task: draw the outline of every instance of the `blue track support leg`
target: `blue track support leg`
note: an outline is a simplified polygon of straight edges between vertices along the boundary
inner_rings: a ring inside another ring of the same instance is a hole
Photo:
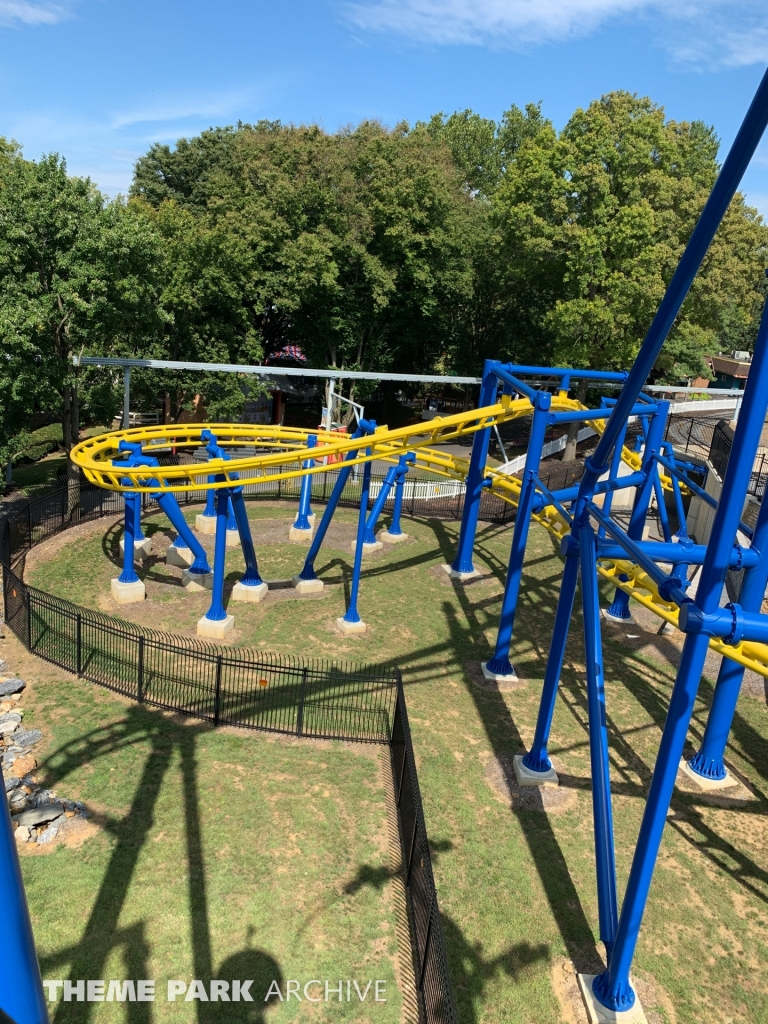
[[[206,493],[206,503],[204,512],[201,514],[207,518],[216,518],[216,492],[210,488]],[[208,482],[213,483],[215,479],[214,474],[208,474]]]
[[[134,543],[136,543],[144,540],[145,536],[143,532],[141,523],[142,501],[142,495],[137,493],[134,505]]]
[[[6,1016],[2,1019],[20,1024],[48,1024],[48,1016],[31,924],[7,800],[3,798],[3,805],[0,809],[0,891],[3,895],[3,954],[0,958],[0,1008]]]
[[[723,657],[701,747],[697,754],[688,762],[690,768],[705,779],[721,781],[728,777],[724,762],[725,750],[735,711],[745,670],[742,665]],[[758,551],[761,557],[758,564],[746,570],[739,598],[739,605],[747,612],[760,612],[768,581],[768,499],[763,497],[751,544],[752,549]]]
[[[309,518],[312,514],[311,507],[312,475],[306,474],[301,479],[301,487],[298,512],[294,527],[298,530],[310,531],[312,527]],[[307,442],[307,448],[314,448],[317,444],[317,435],[309,435]],[[308,469],[314,467],[314,459],[311,458],[303,462],[303,468]]]
[[[123,562],[123,569],[118,579],[120,583],[136,583],[139,579],[134,567],[135,526],[136,516],[136,504],[139,499],[138,495],[132,492],[125,492],[124,496],[125,506],[125,516]]]
[[[212,597],[211,604],[205,618],[211,621],[220,621],[228,618],[223,602],[223,591],[226,566],[226,537],[228,514],[230,503],[229,488],[222,488],[217,491],[217,523],[215,539]]]
[[[238,525],[235,516],[231,497],[228,503],[227,518],[227,531],[234,532],[238,530]]]
[[[364,544],[373,544],[376,542],[375,531],[378,520],[392,487],[396,482],[398,474],[398,468],[392,465],[387,471],[379,493],[368,516],[365,527]]]
[[[538,713],[534,739],[530,749],[523,758],[523,764],[531,772],[548,773],[552,768],[547,749],[561,672],[564,660],[569,628],[572,616],[579,570],[579,556],[572,546],[568,546],[553,630]]]
[[[459,536],[457,555],[451,567],[455,572],[462,574],[474,574],[473,555],[474,543],[479,515],[485,469],[490,439],[490,427],[477,431],[474,435],[469,467],[466,483],[466,490]],[[498,386],[498,380],[493,371],[494,361],[486,360],[484,365],[483,380],[480,392],[479,408],[487,407],[495,403]]]
[[[669,410],[669,402],[657,402],[657,411],[651,418],[648,428],[643,458],[643,471],[646,480],[637,490],[627,533],[631,540],[642,540],[658,467],[653,454],[660,454],[667,422]],[[613,601],[605,613],[608,618],[615,621],[627,621],[632,619],[629,607],[629,595],[617,587]]]
[[[394,537],[402,536],[401,519],[404,485],[407,474],[408,463],[415,461],[415,456],[412,452],[407,455],[399,457],[399,467],[402,471],[398,473],[396,485],[394,505],[391,523],[387,531],[390,536]]]
[[[172,493],[163,493],[159,492],[153,495],[161,509],[176,530],[180,538],[184,541],[184,545],[193,551],[194,559],[190,567],[190,572],[198,574],[207,574],[210,570],[205,551],[187,523],[175,497]]]
[[[618,909],[607,731],[599,596],[596,555],[596,537],[590,525],[581,527],[579,540],[581,567],[590,749],[600,939],[605,945],[609,964],[618,923]]]
[[[597,999],[610,1010],[631,1009],[635,998],[628,978],[669,807],[708,649],[708,635],[691,631],[686,637],[655,764],[618,926],[612,957],[607,970],[594,980],[593,991]],[[718,608],[734,538],[737,531],[764,423],[768,390],[768,303],[762,317],[738,423],[697,591],[693,606],[705,615],[713,615]],[[681,628],[695,622],[696,617],[684,605],[681,609]],[[765,109],[768,118],[768,78],[766,74]]]
[[[343,619],[346,623],[358,623],[362,621],[358,611],[357,606],[362,565],[363,549],[370,488],[371,468],[371,462],[366,462],[364,468],[357,536],[355,551],[352,582],[350,593],[349,605]]]
[[[326,533],[352,469],[351,465],[343,465],[341,469],[326,507],[307,554],[304,565],[298,578],[307,581],[318,579],[313,566],[319,552]],[[351,450],[345,457],[345,461],[349,461],[357,456],[359,450]],[[358,430],[351,436],[359,437],[362,431]]]
[[[257,586],[263,583],[259,573],[255,549],[250,528],[245,502],[243,497],[242,488],[233,488],[231,502],[238,529],[245,562],[246,570],[240,581],[244,586]]]
[[[551,395],[546,392],[538,392],[531,426],[524,477],[514,525],[510,556],[494,656],[485,665],[486,672],[498,676],[515,676],[515,671],[509,659],[510,646],[513,633],[515,613],[519,594],[525,552],[530,526],[530,521],[536,490],[535,480],[538,474],[551,403]]]

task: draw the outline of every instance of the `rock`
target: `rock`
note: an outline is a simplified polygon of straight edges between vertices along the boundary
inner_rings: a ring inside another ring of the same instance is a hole
[[[23,756],[17,757],[13,763],[13,774],[22,777],[26,776],[39,766],[35,757],[31,754],[26,754]]]
[[[12,775],[8,775],[10,776],[4,777],[5,788],[5,792],[8,793],[15,789],[21,784],[21,779]]]
[[[60,803],[56,802],[47,804],[27,810],[18,815],[15,819],[18,825],[35,826],[48,823],[63,813],[65,807]]]
[[[46,790],[40,790],[36,793],[35,800],[35,805],[39,807],[47,805],[56,802],[61,802],[56,800],[56,795],[54,791]]]
[[[17,711],[10,711],[0,714],[0,723],[3,723],[13,721],[17,723],[21,723],[23,716],[23,712]]]
[[[15,790],[9,799],[9,808],[12,815],[17,815],[26,812],[32,804],[22,790]]]
[[[58,833],[58,828],[50,826],[38,835],[36,842],[39,844],[45,844],[50,842],[55,838]]]
[[[5,713],[11,711],[15,706],[14,701],[7,699],[0,701],[0,713],[4,714]]]
[[[2,716],[7,719],[4,721],[0,721],[0,736],[8,736],[15,732],[19,728],[20,722],[20,717],[17,721],[8,716]]]
[[[13,678],[0,683],[0,697],[8,696],[19,693],[25,688],[26,684],[23,680],[17,678]]]
[[[39,742],[43,737],[43,733],[38,729],[33,729],[29,730],[22,730],[16,733],[13,737],[13,744],[23,749],[30,747]]]
[[[54,827],[59,829],[66,824],[67,818],[67,814],[68,813],[64,812],[56,818],[49,823],[50,827]]]
[[[30,829],[25,826],[20,826],[15,829],[14,837],[17,843],[27,843],[30,839]]]

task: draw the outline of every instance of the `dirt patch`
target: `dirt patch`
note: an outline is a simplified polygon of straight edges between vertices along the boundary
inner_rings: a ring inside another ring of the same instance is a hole
[[[527,685],[527,680],[521,677],[518,669],[516,668],[518,678],[515,680],[504,681],[494,680],[487,680],[483,674],[480,662],[477,661],[465,662],[464,668],[467,676],[474,685],[481,689],[492,692],[509,692],[523,688]]]
[[[123,515],[112,515],[68,528],[35,546],[26,555],[25,566],[26,570],[34,569],[39,565],[49,561],[56,557],[64,547],[79,539],[107,533],[123,520]]]
[[[36,842],[16,843],[20,856],[44,856],[49,854],[58,847],[63,846],[69,849],[78,850],[85,842],[99,831],[98,825],[91,821],[78,815],[69,819],[58,828],[58,834],[49,842],[42,845]]]
[[[510,805],[513,810],[532,810],[550,813],[561,813],[575,807],[578,799],[577,790],[559,785],[528,786],[520,787],[517,782],[514,770],[514,754],[500,754],[489,761],[485,770],[486,781],[497,796]]]

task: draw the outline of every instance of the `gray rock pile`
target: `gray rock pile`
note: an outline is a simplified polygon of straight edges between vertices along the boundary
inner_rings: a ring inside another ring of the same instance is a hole
[[[20,844],[34,842],[43,846],[70,829],[75,820],[87,817],[83,803],[59,799],[54,791],[41,788],[33,775],[38,764],[32,749],[43,737],[42,730],[24,728],[24,710],[21,705],[21,697],[26,685],[24,681],[15,677],[1,677],[8,671],[5,662],[0,662],[0,763],[16,841]]]

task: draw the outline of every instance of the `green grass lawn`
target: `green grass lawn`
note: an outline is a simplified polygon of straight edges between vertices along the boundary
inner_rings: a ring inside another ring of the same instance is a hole
[[[477,663],[488,658],[495,637],[511,529],[480,526],[476,562],[484,576],[470,585],[452,585],[438,567],[454,553],[458,523],[403,522],[411,541],[365,561],[359,609],[370,630],[362,637],[344,638],[334,630],[349,589],[355,513],[343,511],[316,568],[329,585],[321,598],[296,599],[288,589],[275,589],[262,605],[230,605],[237,620],[232,642],[285,653],[397,664],[403,673],[453,983],[462,1024],[548,1024],[578,1020],[569,968],[599,970],[586,699],[577,611],[554,721],[551,752],[561,777],[562,802],[548,813],[520,806],[503,785],[502,766],[532,738],[561,569],[549,535],[535,527],[531,534],[519,608],[513,658],[525,685],[505,694],[477,686]],[[712,801],[680,790],[675,795],[635,960],[635,974],[651,1024],[743,1021],[768,1022],[768,999],[763,966],[768,955],[767,750],[766,702],[745,694],[739,705],[727,759],[752,789],[749,799]],[[605,668],[620,894],[625,884],[679,652],[677,638],[659,638],[639,627],[606,634]],[[184,797],[183,755],[173,735],[157,806],[165,809],[144,840],[135,840],[137,871],[129,890],[131,912],[101,926],[110,957],[122,956],[120,943],[131,928],[153,930],[152,955],[164,958],[169,969],[194,953],[195,916],[189,905],[188,852],[181,822]],[[194,725],[176,731],[196,737],[195,775],[202,805],[219,807],[216,764],[245,764],[254,781],[244,796],[263,806],[266,782],[278,805],[287,789],[278,841],[332,848],[327,884],[332,888],[373,860],[371,834],[339,869],[335,820],[300,816],[296,787],[284,775],[316,782],[318,753],[252,736],[217,734]],[[251,805],[238,844],[214,813],[202,831],[205,854],[198,869],[205,878],[213,965],[247,945],[243,927],[254,926],[252,942],[280,962],[282,971],[298,970],[280,942],[292,943],[299,925],[283,910],[278,926],[257,909],[275,878],[273,866],[264,880],[250,844],[263,834]],[[87,842],[78,853],[63,850],[51,858],[23,858],[45,964],[82,936],[99,891],[109,879],[112,832]],[[114,614],[108,580],[118,572],[115,553],[120,527],[100,524],[90,533],[63,535],[29,557],[29,580],[37,586]],[[153,758],[151,736],[117,746],[105,761],[77,768],[78,794],[108,804],[126,838],[135,834],[129,807]],[[82,683],[61,682],[51,689],[41,712],[55,747],[116,720],[154,721],[153,713],[130,708]],[[118,611],[137,622],[192,633],[208,597],[183,593],[175,571],[155,559],[143,571],[149,600]],[[252,504],[249,508],[263,577],[271,582],[288,581],[302,564],[302,548],[286,543],[291,510]],[[700,739],[713,687],[704,678],[690,735],[692,745]],[[72,925],[54,896],[74,893],[81,917]],[[347,936],[326,928],[329,957],[346,955]],[[342,751],[350,760],[350,789],[358,788],[369,762]],[[350,907],[345,928],[365,930],[368,910]],[[248,900],[249,913],[234,921],[230,910],[239,898]],[[240,556],[229,551],[228,582],[236,580]],[[147,523],[161,547],[162,519]],[[108,799],[105,779],[114,765],[114,797]],[[220,784],[231,787],[236,776],[229,768]],[[288,1020],[287,1005],[267,1012]],[[136,887],[137,877],[153,880],[150,888]],[[364,887],[358,898],[382,898]],[[371,1011],[355,1020],[382,1020]],[[176,832],[164,826],[176,814]]]

